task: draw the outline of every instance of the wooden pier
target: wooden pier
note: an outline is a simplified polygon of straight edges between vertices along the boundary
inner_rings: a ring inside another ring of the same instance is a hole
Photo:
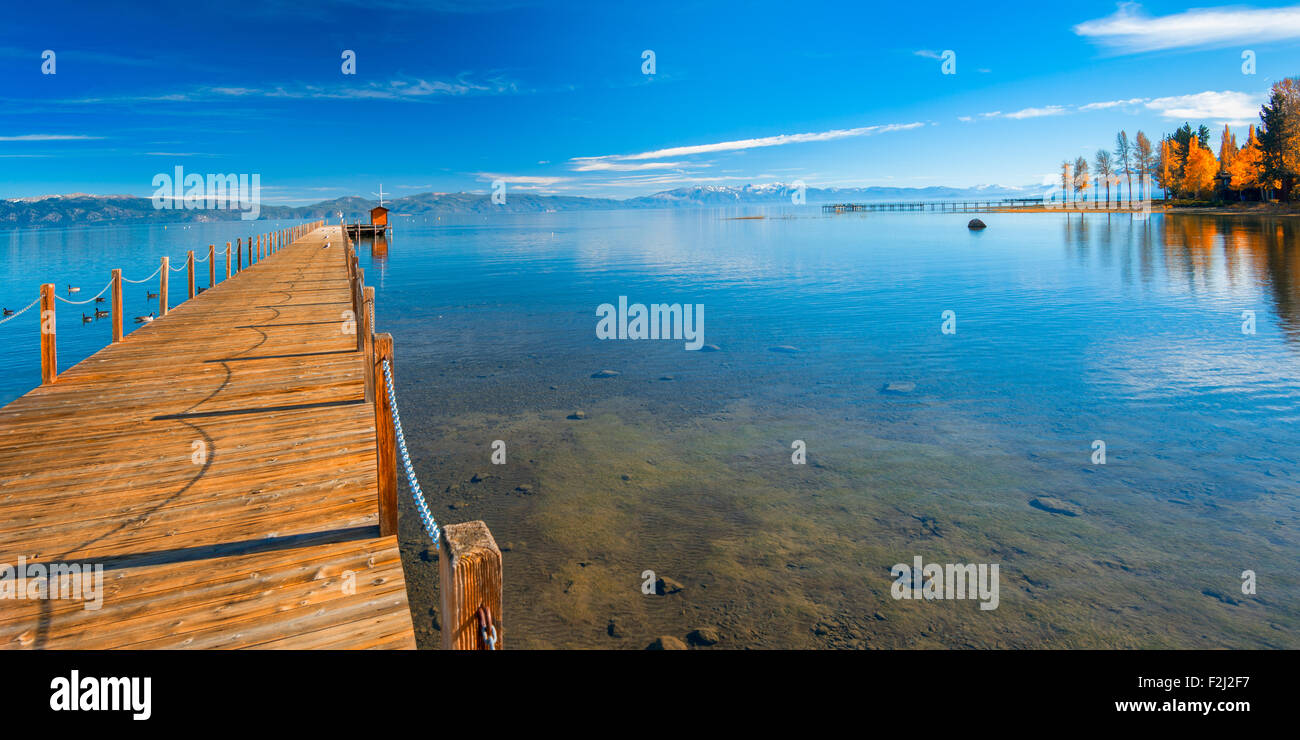
[[[992,200],[880,202],[862,203],[839,203],[822,205],[823,213],[910,211],[954,212],[959,213],[1000,211],[1021,208],[1042,208],[1044,201],[1042,197],[1036,198],[1012,198]]]
[[[233,274],[230,252],[208,248],[207,290],[196,290],[193,252],[188,257],[187,301],[168,308],[166,259],[160,272],[159,318],[123,337],[120,270],[113,273],[114,342],[74,367],[58,373],[53,331],[40,337],[47,382],[0,410],[0,566],[102,567],[102,607],[91,610],[81,598],[42,598],[29,581],[26,596],[0,598],[0,648],[414,648],[415,640],[397,539],[397,473],[393,423],[381,368],[392,356],[392,337],[373,333],[373,296],[341,227],[315,224],[237,244]],[[460,553],[475,562],[496,557],[491,593],[458,595],[465,603],[488,603],[494,628],[500,632],[500,554],[488,535],[465,542],[452,528]],[[442,627],[475,636],[472,614],[443,614]],[[459,647],[480,648],[472,638]],[[46,593],[59,590],[50,577]]]

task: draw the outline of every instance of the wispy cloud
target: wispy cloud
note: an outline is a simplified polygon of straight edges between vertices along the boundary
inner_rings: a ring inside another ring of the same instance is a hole
[[[920,57],[938,60],[943,58],[941,52],[925,49],[913,51],[913,54]]]
[[[875,135],[882,133],[912,129],[924,126],[920,121],[912,123],[880,125],[806,133],[786,134],[764,137],[668,148],[631,154],[576,157],[570,160],[575,169],[592,168],[593,163],[623,162],[649,160],[658,160],[666,158],[744,150],[800,143],[828,141],[846,138]]]
[[[1073,27],[1074,32],[1120,53],[1134,53],[1181,48],[1217,47],[1247,43],[1254,44],[1291,39],[1300,39],[1300,6],[1265,9],[1234,7],[1192,9],[1169,15],[1155,17],[1147,15],[1137,3],[1122,3],[1114,15],[1084,22]]]
[[[1066,112],[1066,108],[1059,105],[1049,105],[1044,107],[1031,107],[1010,113],[1004,114],[1005,118],[1017,120],[1042,117],[1062,115]]]
[[[524,92],[516,81],[497,76],[478,79],[466,73],[451,79],[404,78],[358,85],[281,84],[258,87],[236,86],[208,86],[160,94],[84,98],[54,102],[80,104],[170,102],[205,102],[234,99],[337,100],[428,101],[450,97],[505,95]]]
[[[22,142],[33,141],[37,142],[60,141],[87,140],[97,140],[105,138],[100,136],[78,135],[48,134],[27,134],[23,135],[0,136],[0,141],[7,142]]]
[[[1159,113],[1162,117],[1191,121],[1197,120],[1240,125],[1258,121],[1259,112],[1265,98],[1264,93],[1254,94],[1231,91],[1206,91],[1197,94],[1163,97],[1146,102],[1146,107]]]

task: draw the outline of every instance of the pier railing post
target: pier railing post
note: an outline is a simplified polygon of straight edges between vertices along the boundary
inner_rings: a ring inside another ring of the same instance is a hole
[[[247,261],[247,266],[250,267],[253,265],[253,236],[248,237],[246,247],[248,252]]]
[[[193,250],[189,250],[187,258],[188,288],[188,298],[191,299],[196,295],[195,284],[195,263]]]
[[[360,343],[359,347],[366,362],[366,367],[370,368],[374,366],[374,350],[373,327],[371,319],[374,303],[374,287],[365,287],[361,313],[356,324],[360,329],[359,335]],[[375,378],[373,372],[366,372],[365,377],[365,400],[370,401],[374,400]]]
[[[443,650],[470,650],[487,649],[482,638],[478,610],[483,609],[495,630],[495,649],[502,650],[504,641],[502,609],[502,555],[486,524],[480,520],[449,525],[442,529],[443,540],[439,561],[440,617]]]
[[[354,301],[354,306],[358,319],[358,326],[361,326],[360,319],[365,312],[364,297],[364,271],[358,267],[356,276],[353,281],[352,293]],[[364,349],[364,339],[363,332],[358,332],[357,338],[358,340],[357,348],[359,351]]]
[[[215,245],[210,244],[209,248],[208,259],[207,259],[209,266],[209,289],[215,286],[215,263],[214,259],[215,251]]]
[[[116,343],[121,341],[123,337],[123,314],[121,269],[112,269],[111,321],[112,325],[112,341]]]
[[[41,284],[40,295],[41,366],[42,374],[42,384],[54,383],[57,375],[56,327],[56,311],[55,284]]]
[[[243,251],[242,238],[237,238],[235,247],[236,257],[236,273],[243,271]]]
[[[161,264],[160,275],[159,304],[159,317],[166,316],[168,311],[168,295],[169,275],[170,271],[169,260],[168,256],[163,256]]]
[[[228,241],[225,252],[225,279],[229,280],[231,276],[231,245]]]
[[[398,530],[397,493],[397,460],[396,437],[391,404],[386,388],[383,370],[383,361],[388,361],[391,374],[395,375],[393,364],[393,337],[386,333],[376,336],[373,362],[369,369],[376,389],[374,396],[374,411],[376,436],[377,496],[380,531],[382,536],[396,535]]]

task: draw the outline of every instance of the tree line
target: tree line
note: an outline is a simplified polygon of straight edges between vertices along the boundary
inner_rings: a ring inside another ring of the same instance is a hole
[[[1117,135],[1114,150],[1098,150],[1091,164],[1084,156],[1061,164],[1061,185],[1064,198],[1072,191],[1076,199],[1101,200],[1103,187],[1105,205],[1109,208],[1113,184],[1116,206],[1121,201],[1121,186],[1127,182],[1129,200],[1133,201],[1133,178],[1139,179],[1139,198],[1151,196],[1141,188],[1149,176],[1162,188],[1165,199],[1291,201],[1300,177],[1300,78],[1288,78],[1273,84],[1268,101],[1261,108],[1259,125],[1250,125],[1245,142],[1239,145],[1236,136],[1226,124],[1221,132],[1217,156],[1210,144],[1211,131],[1203,124],[1194,129],[1189,122],[1161,139],[1157,148],[1141,130],[1131,142],[1124,130]]]

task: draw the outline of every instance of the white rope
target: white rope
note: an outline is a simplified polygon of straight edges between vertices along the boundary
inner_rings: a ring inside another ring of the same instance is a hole
[[[34,301],[30,303],[25,307],[19,310],[12,315],[0,319],[0,324],[2,324],[16,318],[40,302],[40,297],[38,296]]]
[[[112,285],[112,280],[110,279],[109,283],[95,296],[83,301],[73,301],[58,295],[57,292],[54,296],[56,299],[72,305],[84,305],[94,301],[105,293]]]
[[[196,264],[198,263],[202,263],[207,262],[209,258],[207,257],[202,258],[204,259],[195,259]],[[215,250],[214,253],[215,255]]]
[[[121,279],[126,282],[136,284],[144,283],[152,279],[159,274],[162,268],[161,263],[160,263],[159,267],[154,273],[147,277],[141,280],[133,280],[123,277]]]
[[[184,270],[188,267],[187,261],[183,261],[180,267],[174,268],[168,268],[174,272],[178,272]]]

